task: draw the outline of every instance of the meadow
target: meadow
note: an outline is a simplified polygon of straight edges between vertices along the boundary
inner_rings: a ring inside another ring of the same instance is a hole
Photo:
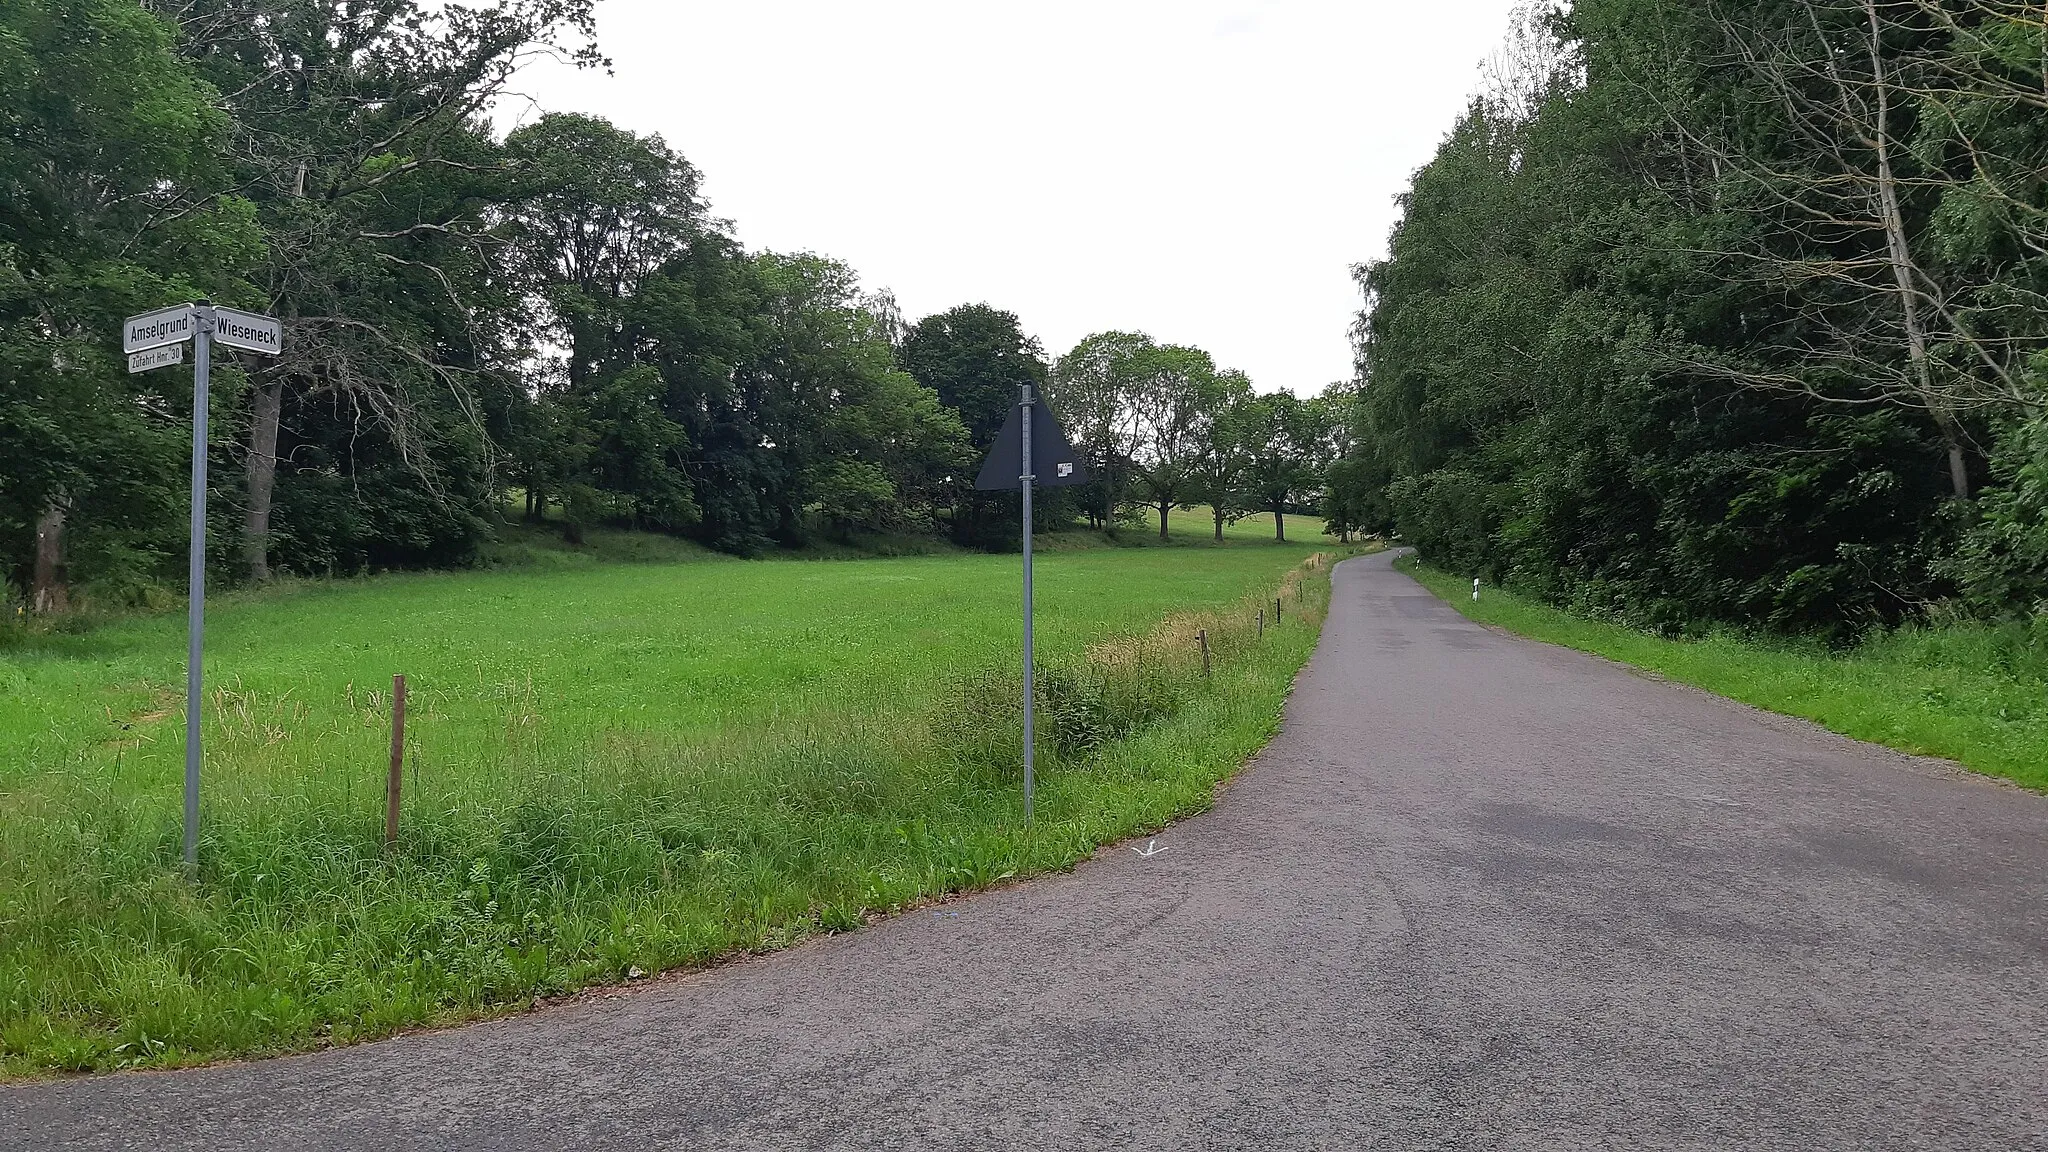
[[[1176,508],[1170,517],[1169,530],[1171,540],[1176,543],[1213,541],[1214,531],[1213,513],[1209,505],[1196,504]],[[1223,535],[1226,542],[1275,542],[1274,515],[1270,512],[1254,512],[1240,515],[1224,524]],[[1322,522],[1312,514],[1290,514],[1285,521],[1288,544],[1330,540],[1322,532]],[[1157,508],[1134,508],[1122,531],[1130,539],[1156,540],[1158,528]]]
[[[2043,629],[2017,623],[1921,625],[1872,634],[1850,649],[1831,648],[1818,643],[1724,632],[1698,638],[1672,639],[1582,617],[1499,588],[1486,588],[1474,603],[1470,582],[1407,559],[1398,564],[1467,617],[1530,637],[1606,657],[1764,709],[1813,721],[1840,734],[1917,754],[1947,758],[1979,773],[2004,778],[2031,790],[2048,792],[2048,639]]]
[[[1018,560],[1014,555],[743,561],[656,547],[639,563],[570,558],[508,570],[309,583],[227,596],[209,608],[202,861],[196,877],[178,867],[183,741],[183,615],[136,617],[73,634],[16,635],[0,654],[0,1069],[10,1075],[180,1064],[347,1042],[418,1024],[517,1010],[539,998],[777,946],[955,891],[1073,864],[1096,847],[1205,807],[1215,787],[1265,741],[1327,606],[1327,560],[1310,546],[1240,542],[1219,547],[1055,548],[1038,563],[1039,785],[1035,823],[1023,825],[1019,802]],[[381,846],[392,674],[408,676],[407,774],[399,844]],[[1255,613],[1283,596],[1288,619],[1259,633]],[[1203,673],[1196,631],[1210,635],[1214,673]]]

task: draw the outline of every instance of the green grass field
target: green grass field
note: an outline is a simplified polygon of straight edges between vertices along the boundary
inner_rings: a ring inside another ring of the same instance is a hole
[[[1169,519],[1169,536],[1172,541],[1213,541],[1214,533],[1213,511],[1206,505],[1196,505],[1188,508],[1175,508]],[[1247,514],[1225,524],[1223,536],[1226,542],[1275,542],[1274,515],[1269,512]],[[1334,539],[1324,533],[1322,518],[1311,514],[1289,514],[1286,518],[1286,532],[1289,544],[1334,543]],[[1156,536],[1158,529],[1158,513],[1156,508],[1146,508],[1123,529],[1127,534]]]
[[[2048,791],[2048,676],[2041,664],[2041,646],[2021,627],[1967,626],[1910,629],[1873,637],[1856,649],[1843,652],[1791,641],[1765,642],[1728,634],[1693,640],[1667,639],[1620,626],[1589,620],[1499,589],[1485,588],[1477,604],[1470,599],[1471,582],[1403,559],[1399,565],[1468,617],[1540,640],[1604,656],[1771,711],[1809,719],[1843,735],[1915,753],[1951,759],[1974,771],[2004,778],[2036,791]]]
[[[552,566],[314,584],[228,597],[210,606],[202,872],[190,881],[177,868],[182,757],[182,614],[135,618],[77,634],[18,636],[0,655],[0,1069],[11,1075],[189,1062],[345,1042],[414,1024],[515,1009],[537,997],[786,943],[931,897],[1073,863],[1097,846],[1206,806],[1213,788],[1266,739],[1327,604],[1327,567],[1303,564],[1310,546],[1225,546],[1052,552],[1038,564],[1041,774],[1036,824],[1022,827],[1018,801],[1018,558],[962,555],[855,561],[735,561],[667,548],[636,564],[556,556]],[[407,789],[398,851],[380,849],[392,673],[409,680]],[[1290,620],[1258,638],[1254,611],[1284,585]],[[1205,679],[1193,635],[1209,629],[1217,666]]]

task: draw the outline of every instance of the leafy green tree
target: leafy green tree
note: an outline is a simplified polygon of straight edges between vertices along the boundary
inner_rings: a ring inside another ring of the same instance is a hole
[[[510,264],[528,298],[552,319],[549,334],[565,347],[563,371],[571,391],[584,387],[606,366],[631,354],[623,345],[626,302],[639,294],[643,284],[707,228],[698,172],[658,136],[643,138],[593,117],[556,112],[511,133],[504,144],[513,171],[506,225]]]
[[[968,433],[962,419],[935,391],[897,367],[886,318],[871,311],[860,294],[857,275],[844,264],[810,255],[786,256],[766,254],[756,260],[769,293],[767,309],[773,334],[756,369],[771,400],[765,410],[769,436],[777,443],[789,481],[780,494],[780,536],[791,541],[801,538],[803,514],[820,505],[834,533],[929,526],[931,506],[947,481],[966,466]]]
[[[182,549],[183,465],[190,441],[189,370],[127,375],[116,342],[121,316],[174,301],[211,295],[237,300],[248,288],[242,276],[263,251],[247,201],[211,192],[222,184],[215,156],[229,124],[216,108],[217,95],[173,51],[175,29],[157,16],[119,0],[5,0],[0,3],[0,557],[38,612],[66,608],[72,575],[98,583],[116,598],[137,594],[174,570]],[[222,397],[234,396],[232,376],[224,372]]]
[[[1044,353],[1036,340],[1024,335],[1015,314],[981,304],[959,306],[914,323],[903,340],[902,360],[905,370],[939,395],[940,401],[959,413],[974,451],[985,451],[1018,401],[1021,385],[1043,388],[1047,374]]]
[[[1131,461],[1145,499],[1160,511],[1160,539],[1169,539],[1169,515],[1172,507],[1189,503],[1201,485],[1202,471],[1211,447],[1213,424],[1230,388],[1207,352],[1189,347],[1168,345],[1142,348],[1131,357],[1130,401],[1138,436]]]
[[[1232,369],[1218,374],[1220,393],[1206,428],[1207,443],[1195,475],[1195,492],[1211,509],[1215,541],[1223,541],[1225,527],[1249,511],[1246,484],[1262,446],[1256,439],[1260,431],[1257,405],[1248,376]]]
[[[1815,137],[1777,115],[1787,106],[1736,51],[1716,8],[1671,9],[1641,0],[1581,0],[1550,27],[1558,50],[1533,55],[1547,71],[1511,86],[1533,100],[1475,103],[1415,182],[1387,261],[1359,270],[1368,305],[1360,323],[1362,390],[1352,476],[1381,488],[1398,530],[1433,560],[1594,611],[1675,630],[1717,619],[1843,635],[1902,615],[1941,590],[1934,563],[1952,519],[1940,506],[1950,478],[1938,425],[1895,405],[1837,406],[1805,387],[1759,388],[1772,373],[1826,371],[1804,318],[1831,307],[1820,280],[1788,293],[1786,280],[1737,273],[1733,254],[1775,252],[1786,259],[1867,258],[1860,234],[1825,238],[1798,224],[1796,207],[1758,192],[1753,172],[1716,154],[1723,128],[1742,131],[1740,156],[1822,170]],[[1798,0],[1745,13],[1746,27],[1788,37],[1811,23]],[[1859,355],[1897,364],[1904,348],[1868,340]]]
[[[337,498],[363,501],[333,523],[355,526],[359,534],[341,541],[312,524],[293,525],[284,540],[327,539],[315,553],[287,551],[281,558],[294,566],[439,562],[466,556],[484,537],[497,500],[495,433],[517,401],[516,366],[522,353],[504,326],[514,300],[499,272],[491,226],[506,195],[506,161],[482,119],[524,58],[559,44],[588,62],[591,0],[509,0],[489,5],[438,5],[419,0],[192,0],[177,6],[180,52],[222,96],[234,130],[226,158],[229,184],[254,203],[267,244],[256,304],[286,322],[285,355],[254,367],[246,420],[247,492],[242,541],[250,575],[265,578],[276,555],[272,504],[334,515]],[[287,490],[304,484],[306,501]]]
[[[1018,404],[1022,387],[1044,388],[1048,373],[1044,352],[1036,340],[1025,335],[1015,315],[984,304],[962,305],[915,322],[903,337],[898,357],[904,369],[956,413],[966,433],[971,467],[989,450],[1009,413]],[[991,546],[1010,538],[1019,524],[1020,508],[1016,498],[975,493],[971,488],[973,473],[964,466],[952,486],[953,534],[960,542]],[[1058,516],[1058,500],[1046,500],[1037,515]]]
[[[722,231],[705,229],[640,285],[628,304],[622,346],[662,373],[664,412],[684,428],[689,450],[683,464],[700,514],[689,532],[712,546],[744,554],[766,548],[779,520],[777,493],[788,475],[776,452],[779,441],[769,421],[767,384],[755,365],[773,334],[766,304],[770,290],[756,262]]]
[[[691,447],[687,425],[669,415],[669,385],[641,361],[652,334],[634,326],[636,301],[665,267],[710,232],[695,170],[658,137],[643,138],[596,118],[553,113],[511,133],[504,144],[509,170],[502,234],[507,269],[530,313],[542,319],[531,335],[563,352],[537,377],[532,404],[512,444],[532,516],[545,517],[551,493],[560,493],[571,538],[599,519],[673,531],[695,524],[702,516],[685,470]]]
[[[1079,497],[1093,528],[1104,529],[1115,526],[1119,510],[1129,498],[1135,472],[1134,460],[1141,433],[1133,400],[1136,381],[1134,370],[1139,355],[1155,347],[1148,335],[1110,330],[1085,337],[1057,361],[1047,381],[1048,401],[1058,414],[1076,450],[1084,456],[1091,480]]]
[[[1248,505],[1274,514],[1276,539],[1285,542],[1285,515],[1289,509],[1319,493],[1325,464],[1322,450],[1327,438],[1327,412],[1319,400],[1301,400],[1286,390],[1249,399],[1241,415],[1243,452],[1242,485]]]

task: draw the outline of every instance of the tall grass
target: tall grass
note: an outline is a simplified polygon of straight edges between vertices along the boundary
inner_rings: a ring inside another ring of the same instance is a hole
[[[1841,734],[1910,752],[1951,759],[1976,772],[2002,777],[2033,790],[2048,791],[2048,623],[1994,625],[1963,623],[1918,626],[1868,636],[1856,647],[1839,651],[1814,642],[1750,637],[1725,632],[1694,639],[1668,639],[1610,623],[1590,620],[1500,589],[1487,589],[1479,602],[1470,601],[1470,582],[1404,559],[1402,567],[1466,616],[1535,638],[1614,659],[1772,711],[1809,719]]]
[[[411,1025],[505,1010],[580,987],[784,944],[932,897],[1072,864],[1101,843],[1147,830],[1207,804],[1213,788],[1265,740],[1328,605],[1327,566],[1320,558],[1219,551],[1171,557],[1172,568],[1132,567],[1113,554],[1074,561],[1101,575],[1128,574],[1127,602],[1201,601],[1196,588],[1237,590],[1162,622],[1062,630],[1056,620],[1038,680],[1040,785],[1035,824],[1021,825],[1018,795],[1020,671],[1001,660],[1003,632],[910,646],[932,664],[921,676],[883,662],[880,675],[826,674],[791,643],[821,642],[834,605],[785,605],[778,649],[719,665],[722,675],[763,677],[696,700],[690,725],[648,718],[646,669],[613,655],[613,701],[587,716],[565,708],[560,691],[480,660],[472,684],[427,683],[410,702],[418,729],[459,735],[415,745],[400,849],[381,850],[381,779],[363,769],[388,730],[388,687],[350,680],[338,708],[299,699],[294,688],[228,678],[209,693],[208,731],[220,758],[266,768],[209,774],[202,874],[190,881],[176,869],[175,757],[141,742],[175,722],[176,694],[165,681],[117,687],[133,711],[109,713],[111,740],[80,745],[62,726],[15,731],[17,748],[72,739],[56,769],[0,792],[0,1061],[10,1075],[172,1064],[352,1041]],[[986,571],[977,559],[863,563],[861,577]],[[1255,613],[1280,590],[1290,622],[1259,637]],[[706,589],[761,576],[764,565],[720,564]],[[459,595],[468,582],[418,577],[413,597]],[[1215,671],[1204,676],[1195,631],[1210,634]],[[920,600],[895,626],[915,630],[933,605]],[[1217,567],[1203,585],[1188,567]],[[1176,586],[1146,586],[1174,570]]]

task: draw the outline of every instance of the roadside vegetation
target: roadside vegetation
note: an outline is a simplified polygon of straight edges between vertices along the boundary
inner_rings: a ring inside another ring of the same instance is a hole
[[[1690,638],[1673,638],[1579,616],[1507,590],[1487,586],[1474,603],[1469,579],[1409,560],[1396,563],[1466,616],[1531,638],[1603,656],[1770,711],[1805,718],[1845,736],[1958,762],[1968,769],[2048,793],[2048,665],[2041,636],[2019,623],[1923,625],[1874,632],[1861,643],[1842,649],[1811,641],[1717,631]]]
[[[1807,638],[1853,653],[1841,668],[1899,670],[1898,706],[1933,718],[1974,690],[1930,684],[1933,669],[1982,659],[1984,670],[2048,665],[2048,165],[2048,27],[2039,4],[2008,0],[1771,0],[1749,4],[1651,4],[1633,0],[1532,0],[1433,160],[1417,172],[1385,258],[1361,265],[1360,382],[1350,448],[1329,474],[1332,501],[1368,531],[1397,533],[1432,564],[1572,611],[1674,637],[1733,633]],[[2025,692],[1999,690],[1989,670],[1976,748],[2004,747],[1993,717],[2031,715]],[[1923,686],[1951,704],[1914,703]],[[1719,639],[1686,653],[1725,651]]]
[[[179,872],[181,617],[136,617],[87,631],[22,633],[0,661],[0,1065],[11,1075],[182,1063],[360,1040],[410,1025],[516,1009],[537,998],[788,943],[936,896],[1073,864],[1098,846],[1197,810],[1268,736],[1326,609],[1328,559],[1309,548],[1234,541],[1222,546],[1068,548],[1039,561],[1040,772],[1035,825],[1019,820],[1017,558],[966,554],[846,562],[740,561],[707,551],[632,564],[572,556],[505,570],[392,576],[239,592],[215,606],[210,622],[204,827],[196,881]],[[380,847],[392,675],[409,676],[408,768],[399,847]],[[1205,678],[1196,631],[1208,632],[1215,671]],[[1277,594],[1286,619],[1258,631]]]

